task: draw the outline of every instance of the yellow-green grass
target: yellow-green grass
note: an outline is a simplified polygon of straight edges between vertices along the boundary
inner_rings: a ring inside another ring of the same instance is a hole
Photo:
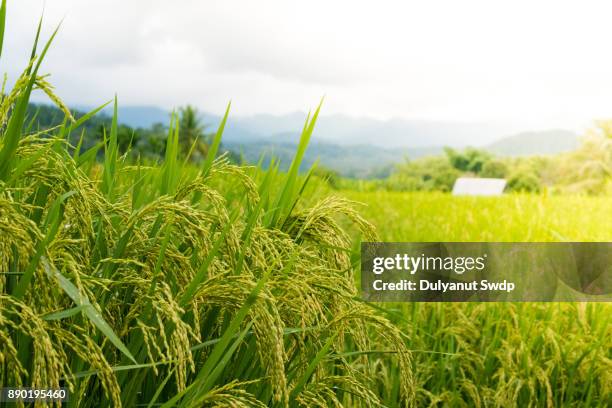
[[[610,241],[612,237],[612,197],[562,196],[552,196],[521,194],[513,194],[496,197],[461,197],[443,193],[364,192],[342,191],[347,198],[366,204],[360,212],[376,226],[380,239],[386,241],[493,241],[532,242],[567,241]]]
[[[435,304],[413,303],[380,305],[407,336],[407,346],[414,352],[418,404],[446,406],[607,406],[611,403],[612,365],[612,326],[610,322],[611,304],[557,303],[476,303],[466,304],[444,303]],[[510,195],[489,198],[457,197],[440,193],[344,192],[346,197],[366,204],[361,213],[377,227],[380,238],[387,241],[609,241],[612,234],[612,198],[523,195]],[[399,374],[391,370],[381,382],[381,387],[392,387]]]

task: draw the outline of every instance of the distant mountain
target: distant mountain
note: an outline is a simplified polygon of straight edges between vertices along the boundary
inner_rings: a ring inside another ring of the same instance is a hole
[[[138,128],[138,127],[145,128],[157,123],[161,123],[165,125],[170,122],[170,113],[163,109],[153,106],[118,106],[118,116],[121,122],[131,127]],[[106,109],[106,113],[112,115],[112,106]]]
[[[396,119],[384,120],[335,114],[337,115],[320,115],[312,139],[339,145],[351,145],[372,144],[384,148],[419,148],[441,146],[461,147],[470,145],[481,146],[493,142],[502,135],[520,131],[513,125],[500,122],[456,122]],[[244,143],[272,136],[301,130],[307,115],[301,111],[280,115],[261,114],[248,116],[235,116],[230,113],[224,136],[225,141]],[[166,110],[153,106],[119,106],[119,121],[133,127],[147,127],[156,123],[168,123],[170,114]],[[204,122],[215,128],[221,118],[217,115],[204,112],[202,115]],[[107,107],[104,112],[111,115],[113,107]],[[88,111],[91,107],[79,107]]]
[[[441,146],[460,147],[470,146],[483,147],[494,153],[502,155],[524,155],[556,153],[573,149],[578,145],[578,136],[573,132],[565,130],[552,130],[532,132],[513,133],[519,131],[512,125],[499,122],[481,122],[477,123],[396,119],[384,120],[354,117],[343,115],[324,115],[319,117],[312,140],[342,146],[367,145],[375,145],[381,148],[401,149],[429,148]],[[230,116],[224,134],[224,141],[234,143],[248,143],[264,140],[273,140],[278,143],[295,143],[307,115],[301,112],[294,112],[282,115],[261,114],[249,116]],[[170,115],[167,110],[154,106],[119,106],[119,121],[132,127],[148,127],[156,123],[168,124]],[[203,112],[202,116],[205,123],[211,128],[215,129],[221,119],[218,115]],[[103,110],[107,114],[112,114],[112,105]],[[93,107],[76,107],[86,111]],[[503,134],[512,134],[500,139]]]
[[[504,156],[521,156],[538,155],[555,154],[573,150],[577,148],[579,144],[579,137],[576,133],[565,130],[546,130],[548,131],[526,132],[520,133],[503,138],[484,147],[487,150],[493,153]]]
[[[303,169],[308,168],[318,159],[321,165],[337,171],[345,176],[360,177],[373,177],[384,174],[390,167],[406,158],[415,159],[423,156],[440,154],[443,146],[462,148],[469,146],[483,148],[499,155],[510,156],[552,154],[573,149],[578,145],[578,137],[575,133],[564,130],[556,130],[518,133],[499,139],[499,135],[510,134],[517,131],[511,125],[502,123],[472,123],[394,119],[384,120],[351,117],[343,115],[319,116],[311,142],[304,159]],[[257,163],[262,156],[279,158],[283,170],[288,167],[293,157],[307,114],[300,112],[295,112],[283,115],[260,114],[249,116],[230,116],[224,131],[223,142],[226,147],[236,152],[241,152],[248,162]],[[119,121],[133,127],[149,127],[156,123],[168,124],[170,115],[168,111],[154,106],[119,106]],[[222,117],[204,112],[201,118],[210,130],[216,129]],[[106,107],[105,114],[112,114],[112,107]]]
[[[118,105],[118,118],[121,123],[134,128],[147,128],[157,123],[168,124],[170,120],[170,112],[164,109],[154,106],[124,106]],[[83,112],[88,112],[96,108],[95,106],[81,105],[76,105],[71,107]],[[105,107],[101,112],[107,116],[112,117],[113,113],[113,106],[112,103]],[[212,120],[217,120],[216,117]]]
[[[478,146],[495,141],[499,136],[520,130],[508,124],[494,122],[472,123],[396,119],[386,120],[381,120],[369,118],[359,118],[342,115],[322,115],[318,119],[312,139],[339,145],[349,145],[372,144],[384,148],[419,148],[439,146],[447,146],[460,147],[470,145]],[[255,133],[265,137],[302,130],[306,114],[302,113],[292,113],[285,115],[258,115],[243,117],[230,117],[228,124],[228,129],[248,129],[251,134]],[[238,142],[245,142],[251,137],[235,132],[227,138],[242,137],[242,140],[231,140]]]
[[[306,151],[304,157],[301,170],[308,170],[317,159],[321,166],[334,170],[344,176],[358,178],[373,178],[386,176],[393,165],[407,159],[415,159],[423,156],[440,154],[443,149],[438,147],[422,148],[387,149],[370,145],[341,145],[313,140]],[[280,161],[280,169],[287,170],[297,150],[297,135],[289,135],[284,133],[275,135],[267,139],[245,143],[225,142],[225,146],[230,150],[240,153],[248,163],[257,163],[264,156],[263,166],[267,167],[272,157]]]

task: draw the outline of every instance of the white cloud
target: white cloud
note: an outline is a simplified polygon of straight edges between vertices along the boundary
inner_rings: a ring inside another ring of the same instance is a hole
[[[516,1],[512,2],[470,1],[376,2],[346,1],[204,1],[112,0],[104,1],[56,0],[46,3],[45,22],[48,31],[65,15],[62,29],[45,65],[60,93],[71,103],[101,103],[117,92],[122,103],[173,106],[189,102],[220,113],[229,99],[234,100],[234,111],[241,115],[259,112],[279,113],[308,109],[326,94],[325,112],[364,116],[468,120],[511,120],[547,125],[578,123],[594,117],[612,116],[612,55],[607,51],[612,32],[608,19],[612,7],[605,2]],[[23,67],[43,0],[9,1],[7,34],[3,65],[12,75]]]

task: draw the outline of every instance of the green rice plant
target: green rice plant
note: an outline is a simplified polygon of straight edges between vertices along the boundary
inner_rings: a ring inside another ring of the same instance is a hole
[[[102,144],[82,153],[79,145],[71,146],[69,136],[100,107],[76,122],[44,77],[38,73],[51,41],[38,53],[38,34],[29,66],[0,101],[0,355],[0,382],[3,386],[66,387],[72,392],[67,406],[359,406],[380,406],[383,399],[395,397],[376,392],[376,375],[381,360],[369,358],[380,348],[393,351],[387,362],[401,372],[396,403],[413,406],[416,396],[411,355],[401,332],[382,315],[358,300],[350,256],[352,238],[340,227],[339,218],[351,220],[367,237],[374,238],[372,226],[355,212],[349,200],[328,197],[312,207],[300,203],[308,179],[297,172],[320,109],[307,119],[293,165],[286,175],[273,166],[268,172],[233,165],[223,156],[216,156],[230,107],[200,168],[179,157],[177,117],[170,123],[164,162],[148,164],[119,155],[117,143],[117,98],[114,102],[114,118]],[[42,132],[32,128],[24,114],[31,92],[41,90],[66,112],[63,126]],[[3,38],[6,3],[0,11],[0,44]],[[96,158],[99,150],[104,152],[101,164]]]

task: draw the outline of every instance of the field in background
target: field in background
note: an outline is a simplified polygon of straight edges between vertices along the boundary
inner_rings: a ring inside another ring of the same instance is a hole
[[[530,194],[510,194],[497,197],[458,197],[443,193],[362,192],[342,191],[342,195],[366,205],[360,210],[364,216],[376,225],[381,241],[530,241],[537,242],[560,241],[610,241],[612,237],[612,197],[560,196],[550,196]]]
[[[406,335],[408,348],[413,350],[419,405],[478,406],[566,406],[581,401],[582,406],[605,406],[611,402],[612,370],[610,304],[560,303],[436,303],[379,304]],[[608,241],[612,238],[611,198],[529,195],[506,195],[499,197],[457,197],[441,193],[415,193],[342,191],[346,197],[365,204],[362,214],[377,227],[380,241]],[[398,373],[391,371],[386,375],[385,383],[397,382]]]

